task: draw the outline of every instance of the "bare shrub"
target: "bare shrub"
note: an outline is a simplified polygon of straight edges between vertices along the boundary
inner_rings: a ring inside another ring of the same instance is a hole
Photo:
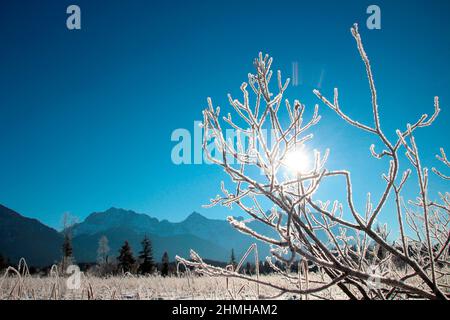
[[[241,85],[243,100],[235,99],[228,95],[230,105],[238,116],[234,119],[230,113],[222,118],[219,107],[213,107],[212,99],[208,98],[208,108],[203,111],[204,149],[208,160],[221,167],[230,178],[235,188],[228,190],[223,181],[221,187],[223,195],[212,199],[210,205],[237,206],[251,217],[275,231],[276,237],[256,232],[244,222],[229,216],[228,220],[234,228],[271,246],[271,256],[266,260],[284,279],[284,283],[267,281],[241,274],[234,267],[218,268],[205,263],[197,253],[191,250],[191,261],[177,256],[179,261],[203,274],[243,279],[279,290],[280,294],[289,292],[305,295],[326,291],[336,286],[350,299],[402,299],[406,298],[447,299],[449,295],[448,277],[449,273],[449,229],[450,197],[448,192],[439,194],[440,202],[431,201],[429,197],[429,170],[422,165],[414,135],[415,131],[431,125],[440,112],[438,96],[434,101],[434,113],[430,117],[425,114],[413,124],[407,124],[405,130],[396,130],[397,138],[391,141],[382,129],[379,114],[376,89],[371,66],[355,23],[351,31],[366,69],[372,100],[373,123],[365,124],[354,120],[340,108],[337,88],[331,101],[315,89],[314,94],[348,124],[378,138],[383,151],[377,152],[374,145],[369,148],[374,159],[389,159],[387,172],[383,173],[383,191],[379,199],[374,199],[368,194],[364,212],[358,210],[354,203],[351,174],[348,170],[327,170],[326,165],[328,150],[323,154],[314,150],[314,164],[311,168],[299,170],[292,176],[284,174],[290,157],[303,147],[312,137],[308,130],[319,123],[318,105],[309,121],[304,119],[305,106],[297,100],[292,104],[287,100],[283,101],[283,96],[289,84],[289,79],[283,82],[281,72],[277,72],[277,91],[272,93],[272,57],[260,55],[254,62],[256,73],[248,75],[248,81]],[[342,178],[347,200],[343,203],[317,200],[315,194],[324,180]],[[400,238],[390,243],[388,226],[379,224],[377,219],[388,201],[390,195],[394,195]],[[401,195],[404,186],[413,174],[417,180],[418,199],[405,201]],[[309,264],[318,267],[323,279],[312,284],[308,280]],[[290,266],[300,258],[304,262],[297,276],[289,272]],[[237,143],[226,139],[225,132],[228,127],[236,131]],[[262,202],[269,200],[273,206],[272,212],[267,213]],[[409,162],[402,163],[401,170],[399,153],[405,151]],[[448,167],[449,163],[442,149],[439,161]],[[449,180],[448,176],[433,167],[437,176]],[[248,86],[256,97],[251,107]],[[268,129],[272,132],[272,144],[263,131]],[[278,268],[276,263],[284,263],[285,268]],[[285,108],[286,116],[279,116]],[[215,147],[211,148],[211,138]],[[283,121],[287,116],[290,122]]]

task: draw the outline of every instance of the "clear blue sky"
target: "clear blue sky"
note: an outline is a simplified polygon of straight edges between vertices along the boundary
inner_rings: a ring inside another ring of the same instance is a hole
[[[340,87],[341,107],[359,121],[371,122],[370,98],[364,70],[348,28],[355,22],[359,22],[366,49],[372,62],[378,88],[383,127],[393,137],[396,128],[415,121],[423,113],[433,112],[433,96],[440,95],[443,113],[433,127],[422,130],[418,136],[425,164],[430,167],[436,164],[434,156],[442,145],[449,151],[448,137],[450,114],[450,1],[321,1],[135,1],[32,1],[17,0],[0,2],[0,202],[27,216],[36,218],[54,227],[59,227],[61,213],[68,211],[82,219],[94,211],[102,211],[112,206],[130,209],[178,222],[195,210],[211,218],[221,218],[230,213],[224,209],[202,209],[201,205],[219,192],[219,183],[223,176],[218,168],[207,166],[174,166],[171,161],[171,132],[178,127],[192,129],[194,120],[199,120],[208,95],[218,104],[226,106],[228,92],[237,93],[248,72],[252,71],[252,59],[262,50],[275,58],[274,66],[290,76],[292,61],[298,61],[301,85],[288,90],[288,98],[300,98],[309,108],[318,102],[312,93],[322,75],[321,91],[330,97],[335,86]],[[329,168],[352,168],[357,199],[362,199],[367,191],[380,192],[380,172],[387,164],[368,157],[368,148],[374,139],[345,124],[321,104],[322,124],[316,131],[315,148],[331,148]],[[377,3],[382,9],[382,30],[369,31],[365,27],[366,7]],[[82,31],[66,30],[66,9],[69,4],[78,4],[82,11]],[[331,195],[341,184],[328,184],[323,187],[323,195]],[[449,188],[444,183],[432,178],[438,189]]]

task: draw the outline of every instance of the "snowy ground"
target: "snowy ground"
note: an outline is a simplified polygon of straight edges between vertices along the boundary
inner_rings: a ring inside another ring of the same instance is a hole
[[[227,279],[223,277],[214,278],[193,276],[185,277],[168,277],[164,278],[159,276],[141,277],[128,276],[103,278],[95,277],[81,277],[80,288],[72,290],[68,289],[68,278],[48,277],[41,278],[32,276],[20,277],[16,275],[3,278],[0,282],[0,299],[118,299],[122,300],[147,299],[187,299],[191,300],[200,299],[258,299],[256,284],[245,280],[237,279]],[[266,286],[259,286],[259,299],[341,299],[345,298],[336,286],[326,290],[317,295],[301,296],[289,293],[280,296],[280,291]],[[273,283],[286,285],[287,281],[278,275],[261,276],[261,280]],[[310,280],[310,287],[317,286],[322,280],[319,275],[313,274]],[[295,284],[289,286],[294,289]],[[69,287],[76,283],[72,282]]]

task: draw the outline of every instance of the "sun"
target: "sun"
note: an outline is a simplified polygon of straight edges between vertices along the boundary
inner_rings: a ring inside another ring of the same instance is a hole
[[[283,162],[292,172],[297,173],[304,173],[310,170],[311,162],[304,148],[300,148],[302,149],[297,149],[287,153]]]

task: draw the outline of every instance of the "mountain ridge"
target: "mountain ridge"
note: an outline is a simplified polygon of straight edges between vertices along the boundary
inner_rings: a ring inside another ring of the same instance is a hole
[[[61,246],[63,239],[62,235],[54,229],[43,224],[37,219],[25,217],[13,210],[0,204],[0,253],[8,258],[12,261],[17,261],[24,255],[21,253],[26,253],[26,258],[29,264],[38,266],[43,265],[50,264],[59,260],[60,256],[57,252]]]
[[[155,260],[159,260],[164,251],[168,251],[172,260],[177,255],[188,257],[190,249],[197,251],[204,258],[220,261],[228,261],[233,248],[237,257],[244,253],[251,244],[258,241],[237,231],[225,220],[207,218],[199,213],[194,211],[183,220],[179,222],[171,222],[165,219],[159,220],[147,214],[120,208],[113,207],[101,212],[92,212],[83,221],[72,226],[71,229],[75,260],[79,262],[95,262],[99,237],[105,236],[109,239],[111,251],[110,256],[116,256],[119,249],[125,240],[129,241],[136,255],[140,249],[140,242],[144,236],[148,236],[153,242]],[[36,219],[25,217],[10,209],[0,205],[0,240],[0,253],[9,257],[13,261],[17,261],[21,257],[25,257],[30,265],[42,266],[54,263],[61,257],[62,233],[45,225]],[[259,243],[261,256],[269,254],[269,249],[266,244]],[[12,233],[3,227],[8,223],[13,226]],[[13,239],[20,239],[19,243],[14,243]],[[30,229],[33,236],[29,240]],[[40,248],[36,253],[34,248]]]

